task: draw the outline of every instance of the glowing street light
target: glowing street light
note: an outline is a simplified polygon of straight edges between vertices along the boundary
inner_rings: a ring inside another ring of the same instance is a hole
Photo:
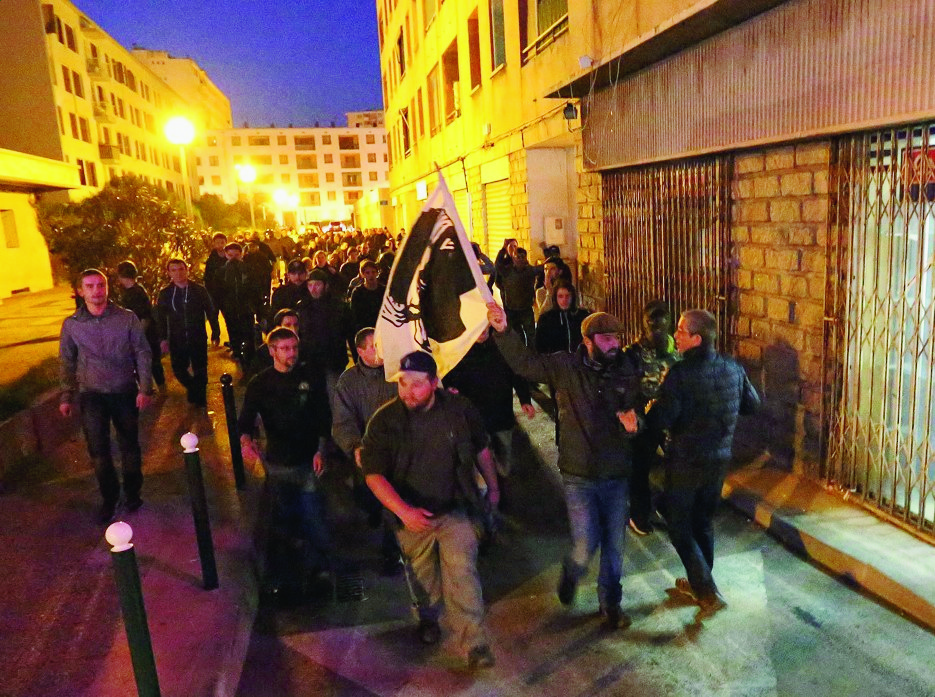
[[[254,230],[256,229],[252,190],[252,184],[256,179],[257,175],[256,170],[251,164],[244,164],[235,166],[239,180],[248,186],[248,202],[250,210],[251,220],[251,229]]]
[[[193,212],[190,183],[186,155],[186,146],[193,141],[195,134],[195,128],[192,122],[184,116],[176,116],[169,119],[164,126],[164,133],[168,141],[173,144],[179,146],[181,166],[183,175],[183,185],[187,215],[193,219]]]

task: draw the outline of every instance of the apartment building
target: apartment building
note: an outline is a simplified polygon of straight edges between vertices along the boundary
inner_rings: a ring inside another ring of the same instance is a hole
[[[359,120],[350,115],[346,127],[270,128],[221,129],[209,131],[193,146],[199,187],[202,194],[216,194],[228,203],[252,198],[257,208],[275,215],[280,222],[287,225],[353,220],[355,204],[366,192],[387,187],[388,157],[385,129],[377,126],[352,126]],[[252,165],[256,174],[256,180],[248,185],[241,180],[237,170],[244,165]]]
[[[230,105],[191,60],[183,61],[205,81],[205,91],[183,93],[170,86],[149,65],[151,56],[144,62],[119,44],[75,5],[65,0],[21,0],[0,4],[0,120],[5,126],[0,132],[0,147],[63,161],[76,167],[81,186],[69,194],[76,199],[92,194],[113,177],[133,173],[182,196],[194,180],[194,170],[183,174],[179,149],[165,140],[163,124],[174,115],[185,115],[195,121],[205,119],[230,124]],[[199,103],[191,103],[194,94]]]

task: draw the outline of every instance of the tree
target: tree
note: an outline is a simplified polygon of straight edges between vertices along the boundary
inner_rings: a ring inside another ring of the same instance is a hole
[[[166,192],[133,175],[127,175],[110,180],[100,192],[80,202],[55,206],[39,205],[40,227],[51,252],[60,256],[73,278],[85,268],[98,268],[113,279],[117,264],[128,258],[138,266],[141,282],[153,293],[165,280],[166,263],[172,258],[182,258],[191,266],[193,279],[200,277],[199,261],[210,249],[210,233],[195,231],[192,225],[169,200]]]
[[[246,202],[240,202],[233,204],[228,204],[215,194],[203,194],[199,200],[195,202],[195,206],[199,211],[204,222],[210,228],[227,233],[235,232],[238,228],[248,226],[250,219],[249,209]]]

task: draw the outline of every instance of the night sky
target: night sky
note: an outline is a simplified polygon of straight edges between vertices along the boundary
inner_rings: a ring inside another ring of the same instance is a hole
[[[311,126],[318,120],[322,126],[345,123],[344,112],[382,108],[375,0],[308,0],[269,2],[254,0],[171,0],[73,0],[79,8],[127,49],[134,45],[194,59],[230,99],[235,127],[247,122],[252,126]]]

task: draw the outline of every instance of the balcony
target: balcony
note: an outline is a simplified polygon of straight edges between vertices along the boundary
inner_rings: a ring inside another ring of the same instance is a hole
[[[89,77],[93,81],[106,81],[110,79],[110,76],[106,68],[99,59],[93,59],[89,58],[86,62],[86,66]]]
[[[105,101],[95,101],[93,111],[95,119],[99,122],[111,123],[115,120],[111,105]]]
[[[100,160],[105,163],[118,163],[120,159],[120,152],[117,146],[118,145],[99,143],[99,150]]]
[[[86,17],[80,15],[79,20],[79,26],[83,34],[93,38],[104,38],[108,36],[104,31],[93,22]]]

